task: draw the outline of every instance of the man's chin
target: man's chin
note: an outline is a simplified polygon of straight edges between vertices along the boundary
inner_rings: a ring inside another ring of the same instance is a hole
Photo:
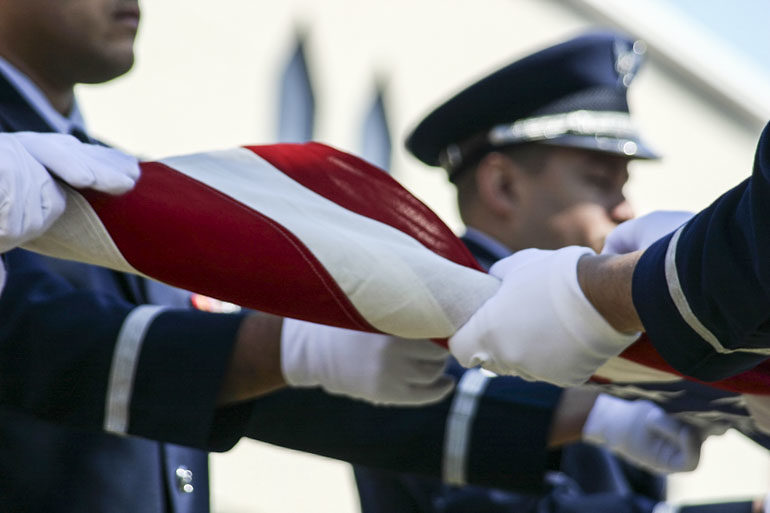
[[[77,82],[88,84],[96,84],[108,81],[118,77],[128,72],[133,67],[134,61],[134,56],[133,49],[130,51],[115,51],[108,55],[104,55],[100,62],[96,64],[96,59],[92,60],[95,64],[87,70],[84,70],[83,75]]]

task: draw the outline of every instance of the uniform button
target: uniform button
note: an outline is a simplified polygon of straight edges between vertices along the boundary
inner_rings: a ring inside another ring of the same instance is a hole
[[[195,490],[192,484],[193,478],[193,472],[185,466],[179,466],[175,472],[177,483],[178,490],[183,493],[191,493]]]

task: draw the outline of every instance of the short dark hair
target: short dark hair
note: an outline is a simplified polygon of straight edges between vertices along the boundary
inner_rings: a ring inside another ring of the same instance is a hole
[[[499,148],[495,148],[480,154],[475,158],[469,161],[461,168],[455,171],[450,177],[450,181],[457,184],[463,176],[475,172],[479,164],[489,153],[494,152],[502,153],[518,164],[534,172],[540,170],[544,166],[546,158],[553,146],[547,145],[537,142],[526,143],[507,146]]]
[[[538,173],[544,168],[548,157],[554,149],[554,146],[534,142],[505,147],[499,151],[518,164],[533,174]]]
[[[548,157],[555,147],[537,142],[522,143],[492,150],[506,156],[531,174],[537,174],[544,168]],[[461,208],[469,202],[476,194],[476,186],[475,173],[482,160],[491,152],[487,152],[468,165],[463,167],[461,171],[454,173],[451,180],[457,188],[458,204]]]

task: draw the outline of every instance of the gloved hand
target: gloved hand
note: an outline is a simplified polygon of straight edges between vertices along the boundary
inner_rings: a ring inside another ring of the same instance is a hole
[[[51,226],[65,208],[65,196],[63,190],[52,178],[46,168],[66,182],[76,187],[89,187],[111,193],[124,192],[132,187],[139,174],[139,167],[136,159],[115,150],[99,146],[83,144],[72,136],[57,134],[24,133],[0,134],[0,252],[4,252],[40,235]]]
[[[704,438],[699,429],[666,414],[660,407],[649,401],[628,401],[600,393],[583,427],[583,439],[588,442],[602,445],[633,463],[652,471],[662,473],[689,471],[694,470],[699,462],[701,446]]]
[[[349,396],[378,404],[418,405],[436,402],[449,394],[455,384],[453,378],[442,374],[449,354],[446,350],[427,340],[408,340],[386,335],[367,333],[326,326],[288,318],[283,321],[281,340],[281,364],[284,377],[289,385],[297,387],[319,386],[331,393]]]
[[[64,193],[42,165],[27,152],[17,139],[9,134],[0,134],[0,199],[0,252],[5,252],[44,232],[63,211],[65,206],[65,198]]]
[[[606,238],[601,254],[624,254],[646,248],[659,239],[677,229],[695,215],[686,211],[655,211],[646,215],[625,222],[617,226]]]
[[[29,154],[52,173],[75,188],[89,188],[112,194],[121,194],[131,189],[139,176],[140,171],[137,159],[118,150],[99,145],[84,144],[71,135],[27,132],[11,134],[26,150]]]
[[[594,253],[588,248],[573,246],[554,251],[531,249],[521,251],[496,263],[489,272],[502,280],[501,288],[449,339],[449,349],[462,365],[470,367],[480,364],[485,368],[499,374],[517,375],[525,379],[547,381],[564,387],[582,384],[609,358],[617,355],[637,338],[638,334],[623,334],[611,327],[586,299],[577,281],[577,263],[581,256]]]

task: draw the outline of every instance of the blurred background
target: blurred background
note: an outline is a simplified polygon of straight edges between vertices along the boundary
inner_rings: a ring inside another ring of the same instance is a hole
[[[385,168],[457,230],[462,230],[454,205],[454,194],[441,170],[427,168],[406,154],[402,146],[405,135],[424,114],[469,83],[516,58],[592,27],[619,29],[646,41],[648,59],[630,91],[631,108],[642,133],[665,158],[657,163],[633,162],[628,194],[639,215],[655,209],[701,209],[722,192],[749,175],[758,134],[770,116],[770,33],[766,27],[770,6],[766,0],[694,0],[630,2],[619,0],[296,0],[273,2],[252,0],[156,0],[144,2],[136,65],[131,74],[103,86],[81,86],[77,94],[93,135],[146,158],[247,144],[316,139],[363,156]],[[310,511],[344,513],[359,511],[350,468],[345,464],[244,440],[231,452],[212,456],[213,510],[218,513]],[[678,502],[762,495],[770,490],[770,460],[764,451],[734,432],[708,442],[698,471],[670,478],[670,497]]]

